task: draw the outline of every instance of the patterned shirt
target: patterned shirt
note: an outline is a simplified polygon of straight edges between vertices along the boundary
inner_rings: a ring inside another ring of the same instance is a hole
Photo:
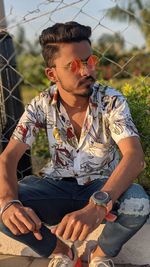
[[[25,111],[20,120],[12,136],[14,138],[31,146],[40,128],[44,128],[46,131],[49,144],[50,157],[50,161],[42,170],[42,175],[47,176],[53,179],[60,179],[68,177],[76,177],[78,184],[82,185],[93,180],[98,179],[108,178],[116,167],[119,161],[119,152],[116,144],[121,140],[127,137],[138,136],[137,130],[133,122],[126,100],[121,93],[110,87],[95,83],[93,86],[93,92],[89,99],[89,103],[81,132],[80,140],[78,141],[68,115],[63,105],[61,104],[59,94],[56,85],[52,86],[47,90],[43,92],[32,100],[30,104],[27,105]]]

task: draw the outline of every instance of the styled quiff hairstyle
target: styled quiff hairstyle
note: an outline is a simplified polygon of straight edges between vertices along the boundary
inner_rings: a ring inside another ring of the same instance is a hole
[[[79,42],[85,40],[89,42],[91,45],[90,39],[89,39],[91,35],[91,27],[82,25],[76,22],[72,21],[71,22],[61,23],[57,23],[53,25],[53,26],[43,30],[39,38],[40,43],[42,48],[42,54],[46,63],[47,67],[52,67],[54,64],[54,60],[59,52],[61,42],[62,43],[68,43]]]

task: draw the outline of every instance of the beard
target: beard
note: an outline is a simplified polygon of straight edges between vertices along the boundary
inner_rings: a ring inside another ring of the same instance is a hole
[[[87,97],[91,96],[93,92],[93,85],[95,81],[95,80],[92,76],[88,76],[86,77],[85,77],[79,80],[73,90],[70,90],[70,86],[69,88],[65,85],[64,85],[63,81],[59,78],[58,80],[63,90],[69,93],[72,93],[74,96]]]

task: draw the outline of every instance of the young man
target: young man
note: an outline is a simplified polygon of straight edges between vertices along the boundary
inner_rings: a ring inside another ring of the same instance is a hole
[[[91,252],[89,256],[89,267],[113,266],[113,262],[109,258],[117,255],[125,242],[133,236],[142,226],[145,222],[149,213],[149,200],[147,195],[140,185],[132,184],[133,180],[142,170],[144,166],[144,158],[137,131],[133,123],[125,98],[118,91],[95,82],[98,60],[92,53],[90,40],[91,28],[79,24],[75,22],[69,22],[64,24],[58,23],[44,30],[40,36],[40,40],[46,65],[46,76],[55,84],[30,102],[20,120],[7,147],[0,157],[1,181],[0,194],[1,216],[1,231],[29,246],[42,256],[49,257],[53,252],[54,256],[48,266],[73,266],[73,251],[59,239],[75,241],[84,240],[105,218],[106,224],[102,233],[98,239],[97,246]],[[40,128],[44,128],[47,133],[51,158],[50,162],[42,171],[43,178],[33,176],[25,177],[18,185],[16,175],[17,163],[25,151],[30,148]],[[45,225],[57,225],[50,231]],[[118,147],[121,155],[121,160],[119,160]]]

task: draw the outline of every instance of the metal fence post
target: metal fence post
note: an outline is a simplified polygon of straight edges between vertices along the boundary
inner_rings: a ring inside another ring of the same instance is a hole
[[[1,129],[2,135],[2,148],[3,150],[6,146],[10,138],[15,127],[17,122],[22,114],[24,110],[20,95],[19,86],[22,80],[22,77],[17,73],[16,68],[15,52],[14,50],[12,38],[7,32],[1,31],[0,34],[0,65],[1,87],[1,95],[3,95],[4,104],[5,108],[5,124],[2,130]],[[22,178],[23,176],[31,174],[31,165],[30,158],[28,154],[25,154],[20,161],[18,167],[18,174],[19,178]]]

